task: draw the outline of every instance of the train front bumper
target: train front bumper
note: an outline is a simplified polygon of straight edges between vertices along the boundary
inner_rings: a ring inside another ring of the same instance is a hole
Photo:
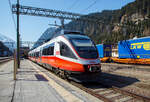
[[[101,71],[101,65],[84,65],[84,67],[85,71],[83,72],[70,72],[69,77],[69,79],[76,80],[74,81],[81,82],[94,82],[98,81],[99,77],[100,79]]]

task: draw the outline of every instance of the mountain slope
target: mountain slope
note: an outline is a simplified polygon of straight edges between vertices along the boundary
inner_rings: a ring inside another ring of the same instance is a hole
[[[86,17],[95,18],[99,18],[102,23],[100,24],[82,21],[72,21],[69,23],[65,25],[65,29],[70,30],[76,31],[80,31],[86,34],[90,37],[91,37],[94,42],[98,44],[99,43],[114,44],[121,40],[131,39],[136,36],[139,37],[150,36],[150,0],[135,0],[135,2],[130,3],[120,9],[116,10],[105,10],[101,12],[93,13],[86,15]],[[58,29],[48,28],[38,40],[36,44],[35,43],[34,48],[51,39],[51,38],[56,31],[61,29]]]
[[[0,40],[0,57],[12,56],[10,55],[14,54],[8,49],[10,48],[6,47]]]
[[[5,35],[0,34],[0,40],[5,46],[9,48],[9,50],[13,52],[16,47],[16,45],[15,41],[14,41],[8,37],[4,36]]]
[[[65,28],[71,30],[76,30],[81,31],[85,33],[91,37],[96,43],[107,43],[111,44],[116,43],[121,40],[133,38],[134,36],[141,37],[146,36],[150,36],[150,0],[135,0],[137,1],[128,4],[120,9],[116,10],[105,10],[100,13],[98,12],[87,15],[87,17],[95,17],[100,19],[100,20],[105,23],[97,24],[95,22],[95,24],[88,22],[77,21],[73,21],[66,25]]]
[[[51,39],[52,38],[54,33],[56,29],[55,27],[51,27],[47,29],[41,36],[33,46],[33,48],[35,48],[39,46],[45,42]]]

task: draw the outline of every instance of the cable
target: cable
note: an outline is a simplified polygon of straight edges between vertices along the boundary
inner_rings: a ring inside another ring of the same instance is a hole
[[[11,5],[12,5],[10,0],[8,0],[9,5],[12,17],[13,22],[14,24],[15,32],[17,29],[14,16],[11,10],[13,9],[11,9]]]
[[[80,0],[75,0],[71,6],[67,8],[69,9],[69,10],[73,8],[78,2]]]
[[[97,3],[98,1],[99,0],[95,0],[92,4],[89,5],[86,9],[82,10],[82,12],[87,10]]]

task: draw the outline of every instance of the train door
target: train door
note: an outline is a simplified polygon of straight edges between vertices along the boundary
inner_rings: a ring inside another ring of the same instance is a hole
[[[59,59],[58,59],[60,56],[60,47],[59,42],[55,42],[54,52],[54,56],[56,56],[55,63],[57,64],[55,66],[59,67],[60,66]]]
[[[59,57],[60,53],[60,47],[58,42],[55,42],[54,53],[55,51],[54,55],[57,57]]]
[[[40,58],[40,63],[42,63],[42,48],[40,48],[39,56]]]

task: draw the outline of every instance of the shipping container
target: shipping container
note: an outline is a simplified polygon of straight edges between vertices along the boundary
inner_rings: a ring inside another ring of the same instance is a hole
[[[118,45],[119,58],[124,58],[139,59],[149,59],[150,57],[150,36],[148,37],[139,38],[130,40],[124,40],[119,42]]]
[[[99,44],[97,45],[96,45],[98,50],[99,56],[99,58],[107,57],[111,57],[112,51],[111,45]]]

